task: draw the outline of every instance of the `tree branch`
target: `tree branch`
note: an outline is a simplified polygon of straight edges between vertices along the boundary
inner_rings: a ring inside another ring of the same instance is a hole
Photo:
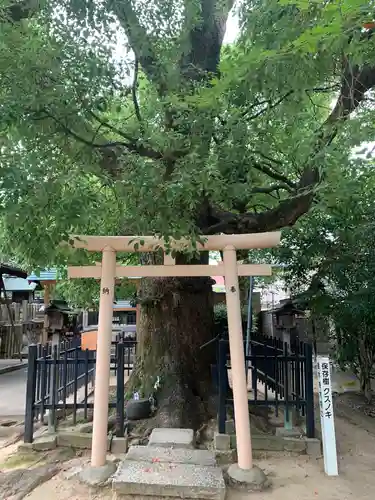
[[[132,97],[136,116],[139,122],[142,122],[142,118],[141,115],[138,101],[137,96],[138,78],[139,64],[137,57],[135,57],[134,71],[134,75],[132,87]]]
[[[347,120],[352,112],[364,101],[366,92],[375,86],[375,66],[366,65],[361,68],[357,65],[351,65],[349,60],[344,60],[340,94],[334,108],[329,116],[319,129],[310,156],[307,160],[296,188],[296,196],[283,200],[274,208],[257,214],[253,213],[237,214],[210,206],[206,219],[207,225],[203,229],[203,234],[214,234],[218,232],[229,233],[261,232],[273,230],[293,225],[302,215],[308,211],[314,199],[314,189],[320,180],[320,172],[315,163],[317,155],[325,148],[331,144],[338,132],[340,124]],[[274,177],[274,171],[266,172],[263,165],[256,164],[254,167]]]
[[[275,160],[277,159],[271,157],[267,155],[261,151],[257,150],[254,150],[251,152],[260,156],[264,159],[272,163],[274,163],[281,166],[284,164],[279,160]]]
[[[284,190],[291,191],[291,187],[289,185],[285,184],[272,184],[272,185],[265,187],[260,187],[252,189],[251,192],[252,195],[257,194],[270,194],[274,192],[275,191]]]
[[[271,165],[269,165],[261,164],[257,162],[252,162],[252,167],[261,172],[274,179],[275,180],[280,181],[291,188],[291,189],[295,189],[297,188],[297,184],[291,181],[284,175],[272,169]]]
[[[94,143],[95,136],[90,140],[83,137],[66,125],[59,119],[47,111],[46,110],[46,115],[50,118],[67,134],[73,137],[78,141],[92,148],[99,149],[122,147],[126,148],[129,152],[138,154],[141,156],[157,160],[163,158],[163,155],[159,152],[143,146],[142,144],[138,144],[134,139],[120,131],[108,123],[103,121],[92,112],[90,112],[101,125],[134,142],[111,141],[102,143]]]
[[[164,71],[151,43],[146,30],[140,23],[137,14],[133,8],[131,0],[110,0],[109,7],[116,15],[120,24],[124,29],[129,42],[134,52],[136,59],[138,60],[149,79],[156,84],[159,89],[165,90],[166,86]]]
[[[253,120],[257,118],[268,111],[269,111],[274,108],[281,104],[281,103],[296,91],[292,90],[288,91],[288,92],[278,99],[273,103],[269,104],[270,105],[265,108],[264,108],[253,115],[252,115],[246,119],[252,121]],[[246,117],[248,110],[242,115],[242,117]]]
[[[212,224],[202,229],[203,234],[216,234],[220,232],[228,234],[254,233],[274,230],[294,225],[298,218],[310,208],[310,200],[308,194],[302,194],[280,202],[277,207],[258,213],[235,214],[231,212],[218,209],[212,209],[209,219]]]

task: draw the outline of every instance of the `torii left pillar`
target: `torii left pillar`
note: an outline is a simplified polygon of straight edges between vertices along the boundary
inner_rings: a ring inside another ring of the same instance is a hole
[[[109,390],[110,376],[110,365],[109,361],[111,354],[112,332],[113,306],[115,282],[116,264],[116,252],[110,247],[104,247],[102,255],[102,270],[100,286],[100,301],[97,342],[95,384],[92,446],[91,465],[94,467],[99,467],[104,465],[106,461],[107,441],[108,411]]]

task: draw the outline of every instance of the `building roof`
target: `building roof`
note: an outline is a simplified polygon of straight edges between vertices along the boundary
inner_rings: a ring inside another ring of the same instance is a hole
[[[69,306],[66,301],[62,300],[52,300],[50,305],[45,308],[44,311],[46,313],[54,311],[58,311],[62,313],[69,314],[76,314]]]
[[[135,309],[135,308],[129,300],[116,300],[113,305],[113,309],[115,310],[126,309]]]
[[[0,275],[7,275],[21,278],[25,278],[27,277],[27,273],[18,268],[9,265],[4,263],[0,263]]]
[[[36,282],[43,281],[56,281],[57,279],[57,270],[56,268],[52,268],[50,269],[42,270],[35,273],[31,273],[28,277],[27,275],[27,280]]]
[[[7,291],[13,292],[20,291],[29,291],[31,292],[35,290],[38,284],[34,282],[30,282],[26,279],[14,277],[4,277],[3,280],[4,285],[4,289]]]
[[[289,299],[287,299],[277,307],[271,311],[277,315],[290,314],[303,314],[306,312],[300,308],[297,308],[293,300]]]

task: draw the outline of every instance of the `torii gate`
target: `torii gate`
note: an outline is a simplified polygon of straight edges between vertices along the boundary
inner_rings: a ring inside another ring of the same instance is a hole
[[[103,466],[106,462],[111,340],[114,291],[116,277],[192,277],[221,275],[225,277],[226,297],[232,377],[238,462],[240,469],[248,470],[252,468],[252,452],[242,327],[238,276],[270,276],[272,272],[270,265],[253,265],[237,264],[236,250],[243,250],[276,247],[280,241],[280,231],[254,234],[201,236],[204,243],[197,243],[197,250],[202,251],[223,251],[223,263],[218,265],[175,265],[174,259],[164,253],[164,265],[138,266],[116,266],[116,252],[153,252],[161,248],[165,251],[167,246],[164,240],[149,236],[75,236],[72,243],[73,247],[102,253],[102,266],[68,266],[68,278],[100,278],[100,298],[97,345],[92,448],[91,463],[93,467]],[[188,247],[190,243],[187,239],[169,241],[168,250],[182,251]]]

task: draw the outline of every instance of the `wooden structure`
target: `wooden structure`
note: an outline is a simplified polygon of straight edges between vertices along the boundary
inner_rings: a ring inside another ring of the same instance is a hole
[[[44,310],[44,326],[47,330],[48,337],[55,335],[66,337],[71,337],[75,334],[77,329],[76,326],[77,313],[69,307],[66,301],[62,300],[52,300],[48,306]]]
[[[215,266],[205,265],[176,265],[173,259],[166,252],[170,250],[184,251],[191,246],[188,240],[171,240],[167,246],[164,240],[149,236],[136,237],[132,236],[85,236],[73,237],[73,247],[83,248],[89,251],[102,252],[102,266],[70,267],[67,272],[70,278],[96,277],[101,279],[101,284],[97,352],[92,451],[91,463],[93,467],[103,466],[106,462],[109,388],[113,306],[115,282],[116,277],[186,277],[223,275],[225,279],[230,352],[232,363],[232,379],[235,416],[238,462],[240,469],[248,470],[252,468],[252,453],[243,339],[238,276],[259,275],[271,275],[271,265],[237,264],[237,249],[268,248],[278,245],[280,238],[280,232],[254,234],[202,236],[202,243],[197,244],[197,251],[223,251],[223,263]],[[116,252],[153,252],[159,249],[165,250],[164,265],[144,266],[116,266]]]
[[[25,327],[29,322],[30,316],[30,312],[27,308],[26,304],[18,304],[13,305],[8,299],[4,282],[7,278],[12,277],[20,279],[26,279],[27,273],[20,269],[1,262],[0,267],[0,289],[2,296],[0,312],[0,358],[11,358],[17,355],[21,357],[21,353],[24,341]]]
[[[44,289],[44,305],[46,309],[49,305],[51,300],[51,295],[54,288],[56,284],[57,278],[57,273],[56,269],[46,270],[40,271],[39,275],[34,273],[28,276],[27,278],[29,281],[36,282]],[[42,343],[46,343],[48,339],[48,319],[45,315],[44,322]]]
[[[0,358],[11,358],[20,354],[24,346],[30,343],[34,343],[39,341],[41,336],[44,313],[40,311],[42,304],[30,304],[26,300],[21,303],[16,303],[1,304],[0,311]]]

